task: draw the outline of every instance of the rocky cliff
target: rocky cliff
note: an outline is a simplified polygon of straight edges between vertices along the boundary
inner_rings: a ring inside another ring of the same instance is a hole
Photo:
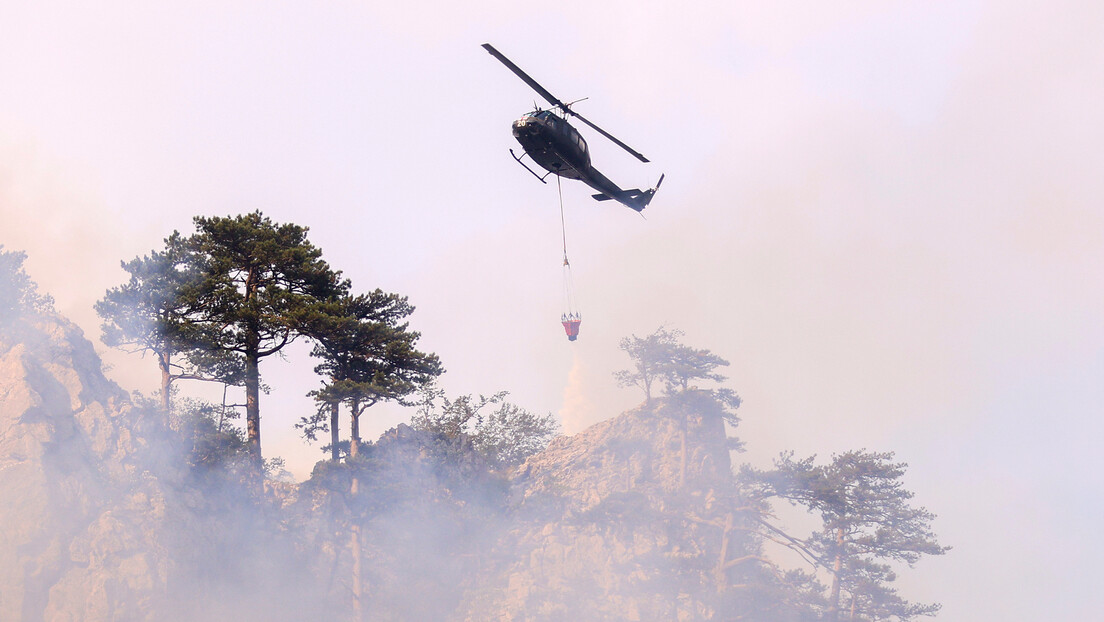
[[[311,585],[302,579],[304,564],[295,558],[296,544],[274,519],[223,479],[199,476],[186,464],[191,441],[167,426],[163,412],[135,405],[128,394],[104,377],[101,360],[77,326],[48,312],[0,324],[0,620],[65,622],[113,620],[308,619],[311,611],[327,611],[309,600]]]
[[[750,544],[731,535],[732,481],[724,422],[685,405],[656,400],[570,437],[559,438],[511,474],[494,473],[463,439],[443,439],[402,425],[374,443],[356,465],[320,463],[312,479],[300,485],[272,486],[268,500],[250,499],[225,479],[199,478],[187,460],[188,443],[153,409],[136,406],[127,394],[105,378],[92,346],[74,325],[46,313],[0,332],[0,620],[298,620],[322,618],[389,620],[694,620],[715,618],[728,559]],[[360,494],[348,494],[355,477]]]
[[[0,613],[2,620],[138,619],[160,606],[172,559],[161,552],[171,548],[163,485],[139,464],[150,461],[148,439],[158,437],[124,392],[105,378],[97,355],[76,326],[57,318],[45,318],[6,327],[0,341]]]
[[[512,478],[511,525],[495,544],[494,561],[486,567],[464,605],[464,620],[675,620],[712,619],[716,602],[711,572],[721,549],[723,530],[707,525],[701,517],[717,515],[724,504],[719,495],[731,488],[731,466],[723,421],[680,410],[675,404],[657,401],[596,425],[573,437],[562,437],[524,464]]]

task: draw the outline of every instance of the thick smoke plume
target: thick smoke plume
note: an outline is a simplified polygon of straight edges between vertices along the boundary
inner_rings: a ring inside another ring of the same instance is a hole
[[[823,499],[801,495],[832,485],[832,471],[786,457],[778,470],[736,479],[729,455],[742,444],[729,436],[740,400],[731,389],[690,387],[690,379],[722,380],[713,370],[727,361],[677,343],[677,332],[663,332],[663,345],[706,366],[671,368],[664,388],[637,408],[568,436],[560,436],[518,465],[521,456],[485,439],[515,420],[544,435],[554,422],[498,401],[458,399],[391,430],[343,461],[319,461],[307,482],[268,480],[259,493],[243,438],[217,407],[181,398],[167,414],[158,401],[127,393],[105,377],[100,359],[78,327],[58,315],[21,270],[22,254],[0,252],[4,306],[0,313],[0,573],[0,620],[42,620],[347,620],[760,620],[778,622],[832,618],[836,610],[813,573],[782,569],[764,555],[763,540],[782,532],[768,525],[770,496],[817,506]],[[935,611],[938,606],[915,606],[855,581],[856,576],[878,586],[894,578],[861,556],[845,558],[861,570],[842,584],[867,611],[896,606],[900,620]],[[832,552],[812,536],[798,547],[811,560]],[[496,413],[479,414],[482,402],[497,404]],[[927,521],[931,516],[921,509],[910,515]],[[934,542],[925,553],[943,552]],[[636,340],[646,351],[651,338]]]

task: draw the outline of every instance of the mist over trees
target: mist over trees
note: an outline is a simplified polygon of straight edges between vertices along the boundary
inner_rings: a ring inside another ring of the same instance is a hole
[[[633,368],[615,372],[614,377],[621,387],[636,386],[644,391],[646,403],[652,403],[653,397],[652,386],[658,382],[662,385],[662,394],[666,398],[660,410],[679,422],[680,438],[680,486],[685,484],[688,455],[686,434],[689,417],[694,416],[717,418],[733,428],[740,422],[736,412],[742,401],[732,389],[725,387],[698,387],[699,383],[722,383],[728,378],[716,371],[718,367],[729,366],[728,361],[706,349],[696,349],[681,343],[682,331],[661,327],[643,339],[634,335],[621,340],[620,347],[631,359]],[[730,449],[739,450],[742,444],[733,437],[729,443]]]
[[[20,251],[6,251],[0,244],[0,326],[9,326],[26,315],[44,312],[52,309],[53,301],[49,296],[40,294],[36,285],[25,272],[23,265],[27,255]]]
[[[246,431],[249,448],[259,466],[261,460],[260,389],[259,360],[276,354],[304,333],[303,328],[311,316],[318,313],[318,305],[345,293],[350,286],[321,257],[321,251],[307,240],[305,228],[291,224],[278,225],[257,212],[232,218],[195,218],[196,233],[187,241],[198,278],[183,292],[193,311],[186,319],[201,349],[207,352],[236,354],[244,358],[244,386],[246,397]]]
[[[165,248],[120,264],[130,277],[127,283],[109,290],[95,306],[96,313],[103,318],[102,340],[106,345],[134,353],[150,353],[156,358],[161,378],[160,387],[161,407],[166,412],[170,412],[174,381],[182,379],[209,380],[240,386],[244,378],[244,360],[239,356],[218,353],[204,348],[190,317],[197,311],[198,300],[189,290],[198,287],[201,277],[200,268],[187,241],[177,231],[164,240]]]
[[[475,451],[497,469],[505,469],[519,465],[527,458],[545,448],[552,439],[559,434],[559,424],[551,414],[538,415],[505,400],[509,392],[503,391],[489,397],[480,395],[476,398],[469,394],[450,400],[441,389],[431,386],[423,390],[421,405],[410,423],[414,429],[426,431],[446,440],[466,439]],[[497,407],[489,413],[483,410],[490,406]]]
[[[771,468],[733,467],[731,457],[748,441],[734,436],[742,400],[721,372],[730,362],[707,349],[686,345],[681,331],[665,327],[620,341],[630,366],[614,374],[617,385],[642,391],[642,405],[572,439],[561,437],[555,416],[536,414],[507,400],[508,392],[450,397],[433,382],[445,371],[436,355],[418,350],[419,334],[408,326],[414,308],[404,296],[375,289],[362,295],[325,262],[302,226],[277,224],[256,212],[232,218],[198,218],[191,237],[174,232],[160,249],[122,264],[130,278],[97,303],[107,345],[152,354],[162,375],[156,399],[133,397],[139,409],[164,415],[171,440],[204,500],[199,506],[229,515],[256,514],[268,533],[315,571],[326,569],[326,610],[349,619],[477,619],[486,604],[530,611],[500,587],[559,562],[580,586],[570,605],[543,600],[544,620],[618,603],[656,613],[677,610],[684,619],[847,622],[909,621],[938,614],[939,604],[913,603],[897,592],[896,578],[926,556],[946,553],[933,530],[934,514],[917,505],[903,482],[907,467],[890,452],[848,451],[824,461],[783,452]],[[300,484],[272,482],[258,495],[257,478],[279,472],[280,462],[263,460],[260,451],[260,361],[298,339],[310,340],[321,386],[311,393],[317,407],[296,425],[307,439],[330,441],[309,480]],[[0,250],[0,326],[8,336],[19,323],[51,313],[49,296],[41,295],[22,269],[24,254]],[[384,400],[415,408],[412,419],[373,441],[360,438],[360,416]],[[179,396],[178,380],[205,380],[246,387],[246,404],[210,404]],[[782,503],[804,512],[820,525],[809,533],[794,532],[775,516]],[[526,591],[527,599],[563,598],[555,586],[562,578]],[[633,579],[595,579],[604,563]],[[781,562],[781,547],[796,554],[804,566]],[[350,439],[338,436],[342,413],[349,414]],[[567,551],[578,551],[584,561],[566,561]],[[597,560],[586,557],[586,546],[597,547]],[[244,405],[246,426],[237,424]]]
[[[744,464],[739,478],[725,494],[730,511],[710,519],[698,514],[689,518],[721,529],[722,543],[715,578],[721,592],[728,592],[730,569],[754,562],[771,571],[754,579],[759,587],[745,590],[761,594],[773,583],[774,598],[787,602],[797,619],[865,621],[898,620],[902,622],[938,613],[939,604],[914,604],[900,597],[892,585],[897,576],[893,563],[910,567],[926,555],[941,555],[950,549],[939,544],[931,526],[935,514],[908,504],[914,495],[901,483],[907,464],[892,462],[893,453],[859,450],[834,456],[828,465],[816,465],[815,456],[796,461],[791,453],[782,454],[771,470],[759,470]],[[695,349],[682,343],[683,332],[662,327],[646,337],[630,336],[619,343],[632,362],[632,368],[614,373],[618,385],[642,389],[647,405],[658,402],[652,387],[661,386],[661,401],[654,410],[678,420],[680,445],[679,488],[685,488],[688,459],[687,429],[691,418],[717,418],[733,429],[740,423],[735,412],[742,402],[736,393],[727,387],[701,388],[700,383],[723,383],[728,379],[716,370],[730,363],[707,349]],[[773,519],[772,500],[786,501],[820,517],[822,529],[806,536],[788,533]],[[811,575],[800,569],[782,570],[755,542],[772,542],[797,552],[808,564]],[[744,543],[744,555],[729,560],[730,535],[738,531],[754,534],[753,541]],[[826,573],[830,584],[825,588],[816,581],[816,572]],[[743,442],[730,437],[729,448],[739,451]]]
[[[347,295],[322,303],[304,324],[304,329],[316,342],[310,355],[321,360],[314,371],[325,378],[323,387],[311,393],[318,405],[316,415],[302,418],[296,425],[310,441],[320,433],[329,432],[331,436],[330,451],[332,460],[339,460],[341,442],[338,435],[340,406],[345,403],[349,411],[351,432],[347,453],[355,457],[361,442],[360,418],[367,409],[381,401],[392,401],[409,406],[408,397],[427,385],[444,371],[436,355],[423,353],[414,348],[419,336],[404,320],[415,311],[406,298],[377,289],[369,294],[357,296]]]
[[[892,586],[897,577],[892,563],[902,563],[910,567],[926,555],[941,555],[950,549],[939,544],[931,526],[935,515],[921,507],[914,507],[909,503],[915,494],[905,489],[902,480],[907,464],[893,462],[894,453],[859,450],[833,456],[828,464],[817,465],[814,456],[798,460],[786,452],[776,460],[774,469],[764,471],[745,466],[740,476],[753,497],[762,500],[777,498],[804,508],[820,517],[822,528],[802,538],[786,535],[786,545],[831,573],[825,618],[830,622],[842,620],[908,620],[937,613],[940,605],[910,603],[899,596]],[[784,533],[764,518],[763,524],[777,534]]]
[[[315,340],[315,355],[323,359],[318,371],[330,375],[330,382],[317,397],[331,409],[335,431],[338,403],[349,403],[354,427],[364,409],[380,400],[402,398],[442,372],[436,356],[415,349],[419,335],[400,322],[414,310],[404,298],[377,290],[369,295],[353,296],[350,283],[322,259],[322,252],[308,240],[305,226],[275,223],[258,211],[234,217],[195,217],[195,234],[186,237],[177,232],[165,239],[163,249],[121,264],[131,277],[127,284],[109,290],[95,308],[104,320],[105,344],[155,354],[160,370],[162,407],[169,411],[173,381],[184,378],[217,381],[245,388],[246,445],[258,474],[262,469],[260,395],[261,391],[260,360],[277,354],[299,337]]]

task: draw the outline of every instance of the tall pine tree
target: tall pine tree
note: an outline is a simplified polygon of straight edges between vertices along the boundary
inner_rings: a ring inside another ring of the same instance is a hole
[[[407,298],[378,289],[366,295],[346,296],[321,304],[304,327],[316,343],[311,355],[321,359],[315,371],[327,378],[325,386],[312,393],[321,406],[315,417],[303,418],[297,426],[309,437],[328,429],[331,434],[331,459],[338,460],[338,418],[340,405],[344,403],[349,407],[351,426],[350,455],[356,455],[360,441],[359,425],[361,415],[371,406],[381,401],[405,402],[406,397],[422,388],[444,372],[436,355],[421,352],[416,347],[420,334],[411,330],[405,320],[414,310]]]
[[[192,310],[188,317],[190,327],[197,332],[197,341],[209,352],[239,354],[244,362],[244,384],[246,395],[246,426],[247,442],[259,474],[262,467],[260,411],[260,360],[276,354],[306,332],[306,328],[321,304],[346,294],[349,284],[321,258],[321,251],[307,240],[307,228],[293,224],[277,224],[258,212],[232,217],[198,217],[194,219],[196,233],[187,240],[198,276],[182,293],[183,300]]]
[[[165,241],[165,248],[120,264],[130,277],[126,284],[110,289],[94,307],[102,319],[103,343],[132,352],[152,353],[157,360],[160,376],[160,391],[163,410],[167,413],[171,410],[172,385],[177,379],[190,379],[218,381],[234,385],[241,385],[243,366],[241,357],[226,353],[211,353],[200,349],[197,333],[191,329],[190,320],[198,301],[184,294],[188,289],[196,287],[199,277],[197,263],[188,243],[177,231]]]
[[[930,526],[935,516],[926,509],[909,504],[915,494],[905,489],[901,480],[908,465],[893,462],[893,454],[862,451],[848,452],[834,456],[828,465],[816,465],[813,458],[795,460],[791,454],[783,454],[772,471],[743,470],[742,478],[767,496],[781,497],[820,515],[821,529],[807,538],[786,537],[795,548],[831,573],[825,620],[838,622],[846,611],[846,619],[858,621],[898,620],[906,622],[918,616],[935,615],[939,605],[910,603],[899,596],[891,584],[896,578],[892,563],[902,563],[911,567],[924,555],[940,555],[950,549],[939,544]]]
[[[618,371],[613,375],[621,387],[637,386],[645,392],[646,404],[651,404],[653,399],[652,386],[657,382],[662,383],[665,399],[659,405],[659,412],[675,419],[679,423],[680,437],[680,489],[686,485],[687,459],[687,434],[688,418],[694,416],[717,418],[734,427],[739,421],[736,412],[742,402],[734,390],[724,387],[699,387],[698,382],[721,383],[728,379],[715,370],[719,367],[728,366],[728,361],[706,349],[694,348],[681,343],[682,331],[660,327],[649,336],[642,338],[634,336],[622,339],[619,347],[629,355],[633,365],[632,369]],[[731,449],[740,449],[741,445],[737,439],[730,439]]]

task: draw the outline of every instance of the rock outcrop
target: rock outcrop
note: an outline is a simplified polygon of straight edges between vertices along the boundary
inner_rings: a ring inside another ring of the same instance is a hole
[[[668,402],[657,401],[596,425],[575,436],[558,438],[545,450],[529,459],[512,479],[515,501],[511,528],[499,539],[491,559],[498,559],[479,580],[464,606],[464,620],[670,620],[711,619],[714,600],[710,567],[721,548],[722,530],[706,525],[701,517],[718,513],[718,487],[726,488],[732,481],[724,423],[719,419],[687,414]]]
[[[164,598],[170,558],[157,552],[166,550],[165,501],[161,485],[137,464],[147,459],[147,438],[157,437],[123,391],[104,377],[98,356],[77,327],[59,318],[45,317],[32,322],[6,327],[0,338],[0,548],[0,620],[35,620],[144,619]]]
[[[36,313],[12,323],[0,324],[0,620],[66,622],[150,620],[160,622],[224,619],[291,621],[334,613],[325,604],[312,601],[318,594],[299,540],[285,528],[279,512],[255,501],[233,477],[202,476],[188,463],[193,440],[170,428],[157,408],[136,405],[128,394],[104,376],[100,359],[77,326],[50,313]]]
[[[731,466],[723,421],[683,404],[657,400],[570,437],[559,438],[510,475],[492,472],[463,438],[447,440],[401,425],[370,446],[356,466],[322,463],[308,483],[272,487],[268,500],[247,499],[224,480],[198,479],[187,461],[188,445],[152,409],[136,406],[125,392],[105,378],[93,348],[75,325],[49,314],[41,314],[0,331],[0,620],[36,621],[177,620],[259,620],[350,619],[358,607],[364,620],[703,620],[715,617],[717,573],[724,573],[724,557],[740,549],[723,525],[731,500]],[[360,495],[347,494],[356,476]],[[363,592],[359,602],[351,596],[355,585]],[[360,542],[360,556],[352,554],[351,543]]]

